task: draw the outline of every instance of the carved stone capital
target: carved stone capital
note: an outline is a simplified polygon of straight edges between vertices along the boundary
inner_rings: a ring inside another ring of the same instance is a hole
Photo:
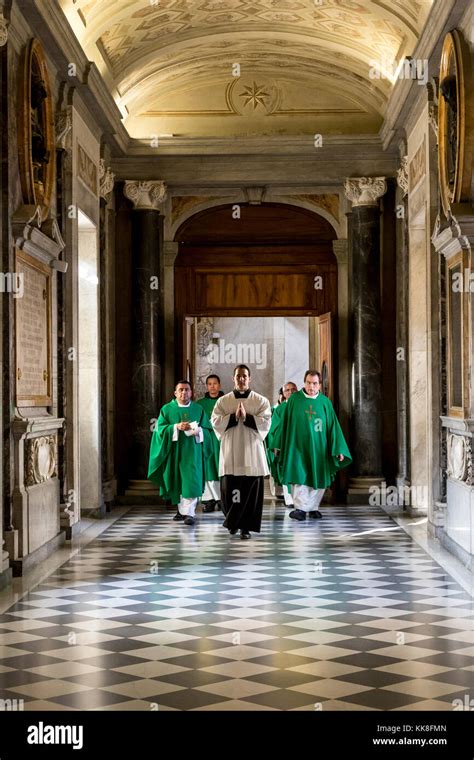
[[[403,192],[403,196],[407,196],[409,184],[408,171],[408,156],[406,155],[401,158],[400,167],[397,171],[397,183]]]
[[[111,171],[110,167],[105,167],[105,162],[102,157],[99,162],[99,166],[100,196],[101,197],[108,201],[110,194],[113,190],[115,179],[115,173]]]
[[[162,181],[144,181],[126,180],[124,188],[124,194],[127,199],[131,200],[134,205],[134,210],[158,210],[159,205],[165,200],[166,194],[166,184]]]
[[[70,105],[62,110],[56,112],[55,121],[56,148],[71,152],[72,146],[71,138],[72,126],[72,109]]]
[[[3,8],[0,12],[0,47],[3,47],[7,43],[8,39],[8,23],[3,14]]]
[[[386,181],[384,177],[361,177],[357,178],[349,178],[344,181],[344,191],[346,196],[352,203],[353,207],[362,206],[377,206],[379,198],[384,195],[387,189]]]

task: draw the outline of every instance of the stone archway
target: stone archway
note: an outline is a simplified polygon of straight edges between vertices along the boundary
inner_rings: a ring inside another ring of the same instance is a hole
[[[224,202],[217,206],[211,200],[211,207],[192,214],[177,228],[167,267],[173,267],[174,283],[174,331],[171,338],[168,330],[168,342],[174,346],[175,372],[169,375],[170,385],[175,374],[183,370],[183,321],[186,316],[233,315],[290,315],[315,316],[330,311],[337,317],[334,338],[339,361],[338,379],[340,408],[343,419],[347,419],[349,398],[348,391],[349,382],[347,340],[347,269],[346,240],[337,240],[338,230],[323,216],[307,208],[285,203],[240,204],[241,215],[238,220],[232,217],[233,205]],[[323,287],[317,290],[313,279],[317,276],[323,277]],[[230,296],[240,301],[238,307],[228,301]],[[168,285],[168,300],[171,295]]]

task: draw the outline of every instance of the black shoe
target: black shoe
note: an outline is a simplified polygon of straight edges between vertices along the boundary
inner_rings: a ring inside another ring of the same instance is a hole
[[[289,513],[289,517],[293,519],[295,519],[299,521],[304,521],[306,518],[306,514],[303,510],[295,509]]]
[[[190,516],[186,516],[184,520],[184,524],[190,526],[195,525],[195,518]]]
[[[183,521],[185,518],[185,516],[180,513],[179,510],[178,510],[176,514],[172,519],[175,521]]]
[[[316,511],[310,511],[308,514],[309,518],[316,519],[322,519],[323,515],[322,514],[319,510],[314,510]]]
[[[238,530],[239,529],[228,529],[230,534],[230,535],[234,535],[237,534]]]
[[[242,530],[240,532],[240,536],[241,540],[247,540],[251,539],[251,535],[249,532]]]
[[[280,501],[284,501],[284,496],[282,495],[277,495],[275,498]]]
[[[216,504],[216,510],[218,511],[222,511],[222,506],[221,501],[217,500],[215,504]]]
[[[202,508],[202,512],[205,513],[210,513],[214,511],[216,502],[213,500],[208,500],[210,501],[202,502],[203,507]]]

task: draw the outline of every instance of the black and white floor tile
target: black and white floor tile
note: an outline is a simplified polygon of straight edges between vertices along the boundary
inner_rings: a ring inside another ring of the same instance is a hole
[[[474,693],[474,627],[472,598],[386,514],[374,507],[325,507],[323,520],[294,523],[283,508],[267,505],[261,534],[246,542],[222,529],[222,513],[200,514],[194,528],[173,521],[165,508],[133,508],[0,616],[0,700],[23,700],[24,710],[384,710],[453,710],[454,702]]]

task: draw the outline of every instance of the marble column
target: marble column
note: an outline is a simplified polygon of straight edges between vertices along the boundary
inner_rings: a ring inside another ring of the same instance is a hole
[[[110,511],[116,495],[116,484],[113,443],[114,439],[115,363],[115,339],[114,328],[115,318],[114,240],[115,216],[113,188],[116,175],[106,166],[104,158],[101,157],[99,167],[100,189],[100,231],[99,235],[100,257],[100,329],[101,417],[101,440],[102,462],[101,480],[102,484],[102,498],[106,511]]]
[[[160,214],[160,205],[165,198],[166,188],[162,181],[125,181],[124,194],[133,203],[132,220],[132,364],[131,369],[132,402],[130,411],[132,434],[129,462],[129,487],[125,496],[145,496],[156,491],[152,483],[147,480],[149,449],[152,432],[153,421],[157,418],[162,401],[163,375],[163,309],[162,286],[163,257],[162,252],[162,224],[163,218]]]
[[[380,219],[379,198],[387,191],[384,177],[364,178],[350,178],[345,181],[345,194],[352,203],[352,258],[351,297],[353,326],[352,409],[352,439],[353,473],[349,486],[348,503],[367,503],[371,487],[380,486],[382,481],[382,356],[380,274]]]
[[[409,342],[408,327],[408,252],[408,157],[403,155],[397,175],[397,183],[399,188],[397,198],[397,271],[396,275],[397,289],[397,308],[396,331],[397,361],[397,415],[398,437],[398,462],[397,485],[401,489],[410,485],[409,425],[409,394],[408,371]]]
[[[9,471],[9,447],[3,446],[3,452],[0,458],[0,589],[9,584],[12,578],[12,571],[10,567],[10,557],[4,536],[9,531],[10,538],[14,535],[11,524],[10,504],[6,475]],[[1,130],[0,139],[3,155],[8,156],[8,53],[6,44],[8,39],[7,23],[3,17],[3,11],[0,17],[0,90],[1,95],[0,112],[0,120]],[[8,419],[9,401],[8,395],[10,386],[8,357],[10,347],[5,337],[0,343],[0,389],[1,393],[0,414],[0,423],[3,430],[5,419]],[[8,161],[3,161],[0,170],[0,206],[2,218],[6,219],[9,213],[8,178]],[[10,267],[12,252],[10,243],[5,238],[8,228],[5,224],[0,227],[0,239],[2,271],[12,271]],[[3,295],[2,302],[0,306],[0,331],[2,335],[9,330],[11,301],[7,295]]]

